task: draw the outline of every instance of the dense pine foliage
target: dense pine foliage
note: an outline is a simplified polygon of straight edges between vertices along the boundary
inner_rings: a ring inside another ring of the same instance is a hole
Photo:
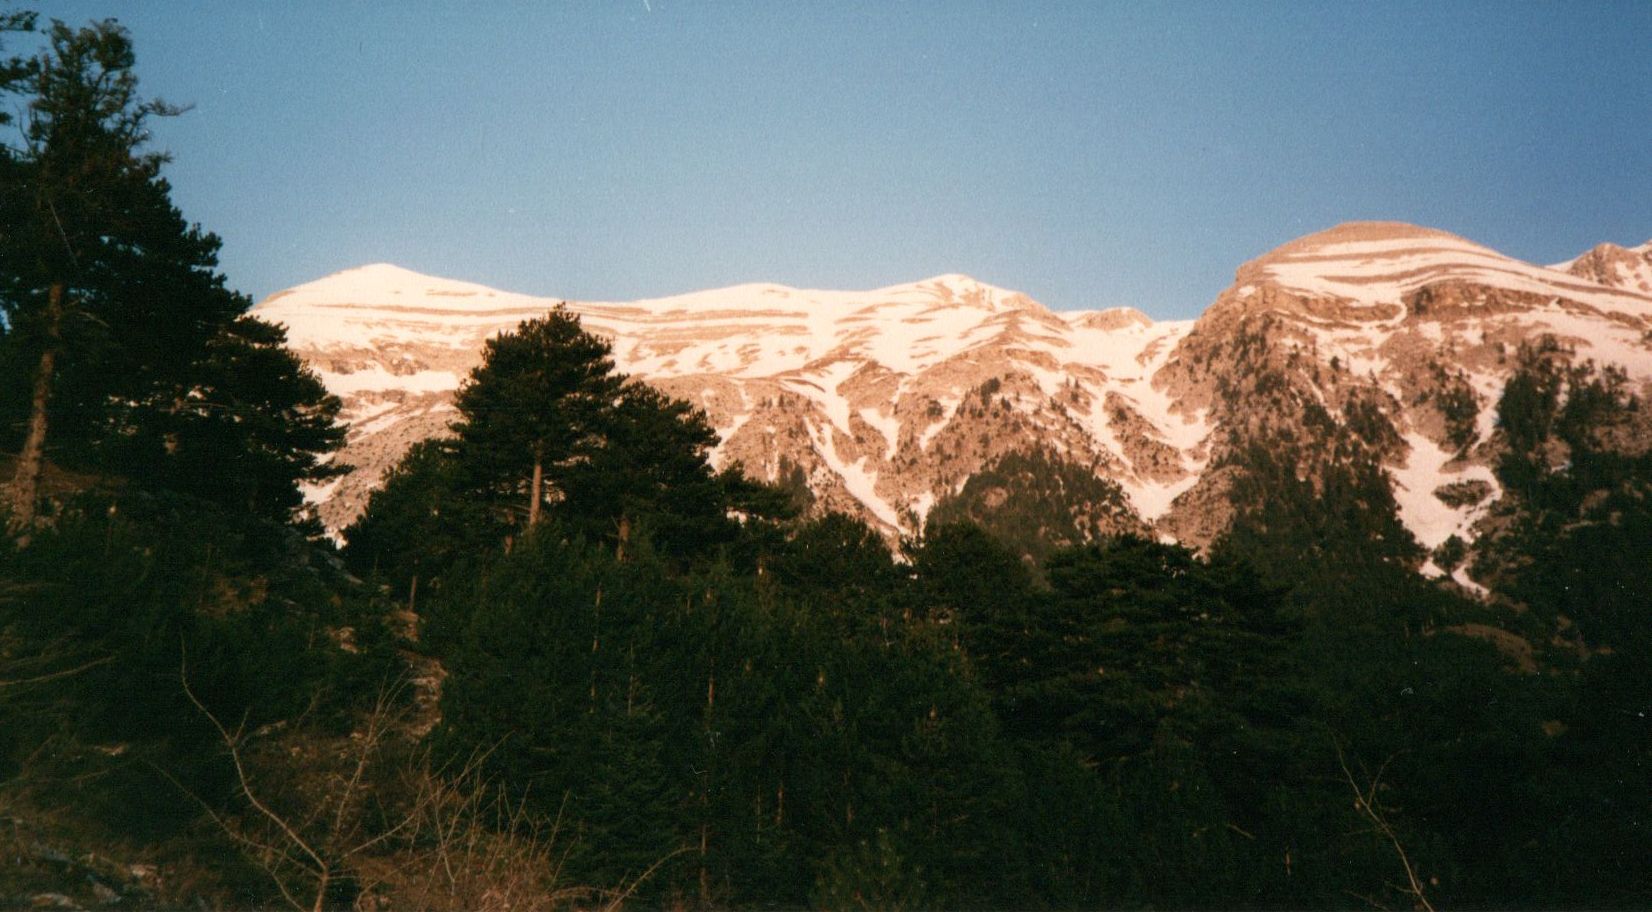
[[[1099,476],[1094,467],[1076,464],[1035,446],[1006,454],[967,479],[957,492],[937,499],[927,519],[930,524],[976,523],[1038,563],[1058,550],[1121,532],[1146,532],[1129,508],[1123,490],[1115,483]]]
[[[337,553],[303,517],[297,483],[327,477],[337,406],[215,271],[215,238],[180,220],[141,123],[165,108],[138,98],[123,31],[54,27],[41,57],[10,62],[0,77],[24,103],[28,142],[5,146],[1,435],[17,476],[0,568],[0,905],[98,887],[129,906],[476,908],[584,906],[623,897],[648,908],[1643,907],[1652,902],[1652,668],[1648,664],[1652,480],[1643,416],[1623,377],[1546,343],[1521,351],[1498,410],[1500,500],[1493,533],[1458,553],[1495,592],[1480,600],[1416,574],[1422,551],[1398,521],[1378,456],[1395,435],[1373,403],[1352,401],[1337,418],[1264,374],[1242,380],[1307,420],[1232,455],[1234,527],[1207,555],[1100,526],[1119,491],[1041,452],[1006,457],[937,512],[922,538],[896,547],[844,515],[798,515],[799,492],[712,470],[705,416],[615,372],[607,346],[560,309],[495,339],[459,394],[452,436],[416,446],[394,470]],[[1456,401],[1442,405],[1466,448],[1472,416]],[[54,207],[74,230],[42,228]]]

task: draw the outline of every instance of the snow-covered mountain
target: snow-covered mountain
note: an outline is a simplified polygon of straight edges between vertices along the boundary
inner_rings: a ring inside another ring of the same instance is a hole
[[[1183,408],[1207,409],[1215,430],[1209,443],[1216,464],[1250,441],[1271,436],[1266,425],[1310,423],[1303,403],[1320,406],[1330,420],[1346,426],[1361,409],[1383,426],[1376,435],[1402,520],[1423,546],[1432,548],[1453,534],[1472,542],[1474,527],[1500,494],[1490,466],[1497,404],[1521,343],[1546,334],[1575,349],[1577,358],[1622,366],[1635,386],[1652,382],[1652,292],[1601,284],[1571,271],[1528,264],[1445,232],[1396,223],[1350,223],[1294,241],[1241,266],[1234,282],[1199,319],[1155,381]],[[1221,530],[1227,479],[1211,471],[1160,522],[1161,528],[1182,539],[1202,543]],[[1488,495],[1472,503],[1437,495],[1443,486],[1462,482],[1484,485]],[[1284,397],[1258,390],[1241,379],[1265,373],[1297,395]],[[1445,404],[1454,394],[1470,425],[1453,428]]]
[[[703,408],[723,438],[713,457],[762,479],[803,478],[822,507],[855,511],[889,534],[917,532],[932,506],[1006,453],[1036,447],[1118,484],[1126,507],[1116,522],[1203,545],[1222,529],[1231,454],[1270,422],[1304,421],[1246,384],[1245,378],[1272,372],[1342,422],[1355,402],[1370,402],[1396,433],[1384,456],[1404,522],[1425,546],[1464,535],[1495,498],[1495,479],[1476,445],[1492,438],[1495,405],[1519,342],[1547,332],[1576,347],[1579,356],[1622,365],[1635,383],[1652,382],[1652,243],[1631,249],[1605,245],[1555,268],[1524,263],[1445,232],[1394,223],[1350,223],[1294,241],[1239,267],[1235,283],[1197,321],[1155,322],[1133,309],[1055,313],[1024,295],[954,274],[870,291],[823,291],[754,284],[634,302],[567,302],[589,329],[612,340],[617,366]],[[357,471],[313,493],[330,528],[347,526],[385,470],[414,442],[445,430],[452,392],[478,360],[483,340],[559,303],[378,264],[335,274],[272,296],[256,307],[257,316],[287,325],[291,345],[344,401],[352,430],[342,458]],[[1477,406],[1472,443],[1460,447],[1438,405],[1443,384],[1465,384]],[[1493,495],[1475,504],[1449,506],[1434,494],[1442,484],[1473,479],[1492,484]]]
[[[715,459],[765,478],[800,469],[823,504],[859,512],[889,531],[915,531],[933,500],[977,469],[985,459],[1024,444],[1036,426],[1043,441],[1100,463],[1123,484],[1144,517],[1157,516],[1192,473],[1176,459],[1133,461],[1137,437],[1163,442],[1169,455],[1196,446],[1206,428],[1179,415],[1148,380],[1192,323],[1154,323],[1135,310],[1058,315],[1025,296],[953,274],[915,283],[863,292],[817,291],[756,284],[628,303],[567,302],[587,328],[612,340],[618,366],[704,408],[723,438]],[[288,327],[290,344],[345,401],[352,434],[342,458],[358,471],[317,494],[329,525],[340,528],[356,515],[377,478],[415,441],[438,432],[451,420],[450,394],[478,359],[483,340],[559,303],[417,274],[382,263],[340,273],[269,297],[254,312]],[[967,397],[993,379],[1024,428],[1016,435],[989,435],[956,414]],[[1155,415],[1157,423],[1109,418],[1109,401],[1133,416]]]

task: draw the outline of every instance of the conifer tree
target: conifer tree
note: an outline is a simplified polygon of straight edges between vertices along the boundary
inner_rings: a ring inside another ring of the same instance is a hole
[[[295,483],[328,476],[321,457],[343,440],[333,423],[338,405],[288,351],[279,329],[243,316],[251,301],[229,289],[217,268],[218,238],[187,222],[170,201],[170,186],[160,173],[167,156],[147,149],[149,118],[178,113],[178,109],[138,94],[131,37],[116,22],[108,21],[77,29],[54,21],[43,53],[7,66],[4,88],[26,100],[16,142],[0,145],[0,227],[0,311],[8,330],[1,341],[8,370],[29,375],[26,389],[6,390],[4,412],[22,419],[22,434],[6,441],[19,447],[9,498],[13,529],[24,536],[32,525],[47,456],[129,476],[141,483],[200,490],[236,509],[287,521],[299,502]]]
[[[622,560],[639,525],[646,525],[654,545],[667,555],[686,558],[733,540],[738,527],[730,515],[736,511],[764,522],[788,512],[775,493],[732,472],[714,472],[707,459],[717,438],[702,412],[615,371],[607,342],[583,330],[577,317],[562,307],[488,341],[481,366],[475,368],[455,399],[460,418],[451,425],[455,438],[417,455],[423,469],[397,472],[352,533],[353,549],[361,554],[376,535],[375,551],[400,540],[418,552],[420,536],[405,536],[399,529],[404,520],[384,522],[376,513],[407,503],[441,498],[462,507],[471,530],[448,529],[459,537],[504,537],[537,526],[552,508],[568,531],[613,544]],[[454,498],[441,496],[431,485],[450,485]],[[432,516],[402,518],[427,527]]]
[[[232,510],[280,522],[292,521],[304,505],[298,482],[325,480],[347,472],[349,467],[326,462],[324,456],[343,444],[345,429],[336,423],[340,401],[326,391],[319,378],[285,347],[284,329],[244,315],[224,326],[208,341],[199,358],[185,368],[174,383],[152,385],[148,400],[130,400],[106,411],[106,433],[100,435],[107,462],[152,485],[204,497]]]
[[[608,343],[582,330],[577,317],[561,306],[544,317],[524,322],[516,329],[488,340],[482,365],[474,369],[454,401],[461,419],[453,425],[458,437],[457,450],[468,484],[494,508],[506,525],[531,528],[539,522],[547,496],[561,492],[573,467],[589,459],[601,442],[600,422],[619,397],[624,376],[615,373]],[[517,504],[524,506],[521,523],[511,522]]]
[[[590,529],[598,538],[613,536],[622,557],[631,539],[633,527],[641,517],[651,517],[656,545],[677,552],[729,537],[731,522],[726,514],[724,485],[706,460],[718,437],[700,411],[638,382],[628,382],[622,388],[600,430],[600,445],[583,461],[569,467],[563,489],[568,516],[599,527]]]
[[[411,603],[416,603],[420,588],[435,581],[444,570],[466,556],[483,553],[496,542],[487,541],[485,509],[463,490],[451,440],[432,439],[415,444],[384,478],[382,486],[373,492],[363,513],[345,532],[344,557],[357,573],[386,581]]]
[[[19,144],[5,146],[7,181],[3,195],[3,305],[12,345],[25,345],[34,356],[27,425],[12,484],[12,521],[20,530],[32,524],[50,424],[50,408],[64,362],[117,343],[129,323],[111,281],[111,259],[139,257],[170,228],[165,184],[158,176],[163,156],[143,150],[149,117],[173,112],[164,103],[139,97],[131,43],[120,26],[107,22],[77,31],[55,22],[49,31],[49,49],[30,62],[8,88],[29,96]],[[202,256],[211,256],[205,237],[186,231],[182,241],[195,241]],[[155,321],[187,326],[188,320]]]
[[[0,11],[0,48],[4,47],[3,38],[8,33],[28,33],[34,30],[38,16],[35,12],[27,10]],[[0,58],[0,95],[12,92],[14,85],[25,79],[31,69],[32,61],[20,57]],[[8,110],[0,109],[0,127],[9,126],[13,121],[13,114]],[[6,156],[0,155],[0,161]]]

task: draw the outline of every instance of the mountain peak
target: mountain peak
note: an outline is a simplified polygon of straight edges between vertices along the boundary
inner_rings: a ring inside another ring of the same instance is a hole
[[[343,274],[358,273],[380,275],[407,276],[421,276],[422,274],[393,263],[382,261],[362,265],[354,268],[343,270],[335,274]]]
[[[1450,281],[1513,290],[1539,297],[1576,296],[1589,290],[1578,283],[1568,283],[1552,271],[1516,259],[1446,231],[1397,222],[1349,222],[1293,240],[1243,265],[1235,275],[1239,293],[1252,286],[1271,285],[1314,299],[1342,301],[1357,307],[1369,316],[1398,313],[1391,307],[1422,287]]]
[[[918,281],[877,289],[876,293],[899,298],[911,295],[918,295],[937,300],[941,305],[971,307],[993,312],[1004,311],[1020,311],[1043,315],[1052,313],[1046,307],[1024,293],[1000,287],[961,273],[946,273]]]
[[[1350,221],[1294,239],[1261,256],[1251,263],[1288,261],[1330,257],[1339,260],[1412,249],[1465,250],[1492,253],[1489,249],[1446,231],[1395,221]]]
[[[500,299],[521,297],[479,284],[420,273],[392,263],[377,262],[342,270],[274,294],[262,301],[259,307],[273,305],[282,310],[312,300],[354,305],[387,307],[414,306],[418,300],[433,296],[450,300],[461,309],[468,307],[490,309],[498,306]]]
[[[944,295],[965,296],[984,293],[1006,296],[1018,293],[985,282],[963,273],[945,273],[910,282],[901,283],[873,290],[877,292],[907,292],[920,291],[928,293],[940,292]]]
[[[1117,331],[1140,327],[1147,328],[1155,325],[1153,320],[1139,310],[1129,307],[1116,307],[1098,311],[1071,312],[1062,315],[1072,326],[1107,331]]]
[[[306,284],[321,283],[355,285],[368,284],[382,286],[411,285],[425,285],[432,282],[450,281],[417,272],[389,262],[376,262],[334,272]]]
[[[1599,244],[1574,260],[1551,267],[1607,287],[1643,293],[1652,293],[1652,240],[1637,247],[1628,248],[1609,242]]]
[[[986,287],[994,287],[971,276],[961,273],[945,273],[928,278],[914,284],[927,285],[943,285],[955,288]]]

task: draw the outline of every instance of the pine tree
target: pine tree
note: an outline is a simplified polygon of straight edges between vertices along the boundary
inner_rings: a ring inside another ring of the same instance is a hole
[[[770,563],[773,578],[780,586],[800,598],[810,600],[854,626],[878,621],[901,577],[885,542],[862,520],[839,513],[829,513],[802,524]]]
[[[27,78],[31,69],[32,61],[22,57],[0,58],[0,96],[14,92],[14,86]],[[38,17],[37,13],[26,10],[0,11],[0,39],[8,33],[28,33],[34,30]],[[0,127],[8,126],[14,121],[10,110],[0,109]],[[0,152],[0,162],[9,159],[10,148]],[[0,40],[0,49],[4,47],[3,40]]]
[[[386,581],[401,595],[416,604],[420,588],[438,583],[444,571],[467,556],[479,556],[495,544],[483,507],[463,490],[452,440],[432,439],[415,444],[384,478],[382,486],[373,492],[363,513],[345,532],[344,558],[357,574]]]
[[[570,466],[562,483],[567,518],[582,522],[593,536],[605,539],[612,536],[622,557],[640,518],[648,517],[656,545],[678,554],[732,537],[733,525],[727,514],[723,481],[712,470],[706,458],[718,438],[702,413],[639,382],[627,382],[598,429],[599,443],[585,460]]]
[[[32,524],[47,444],[53,395],[66,361],[94,358],[128,339],[120,330],[135,329],[112,281],[117,260],[139,259],[172,228],[165,184],[158,175],[163,156],[143,151],[149,117],[173,113],[165,104],[138,96],[131,42],[119,25],[104,23],[77,31],[55,22],[49,32],[50,49],[28,64],[25,77],[14,81],[9,89],[30,94],[20,146],[6,146],[7,178],[3,201],[4,306],[10,344],[27,346],[34,359],[26,430],[11,487],[12,524],[21,531]],[[182,239],[206,246],[203,236],[187,232]],[[190,326],[191,320],[155,321],[156,325]]]
[[[323,456],[343,444],[345,429],[335,421],[341,403],[327,392],[318,377],[284,346],[285,330],[245,315],[223,327],[207,344],[200,358],[185,367],[175,383],[152,386],[149,400],[130,400],[108,411],[106,433],[100,435],[106,462],[151,485],[205,497],[229,509],[280,522],[292,521],[304,505],[298,483],[324,480],[347,472],[349,467],[323,462]]]
[[[55,21],[48,32],[48,48],[36,58],[7,67],[8,91],[27,97],[19,144],[1,147],[5,183],[0,188],[0,308],[8,332],[0,339],[8,372],[28,374],[26,403],[7,396],[0,413],[21,417],[23,427],[10,494],[12,528],[25,536],[37,510],[40,480],[48,458],[127,476],[142,485],[199,490],[237,510],[288,521],[300,503],[296,483],[329,476],[322,457],[343,441],[333,423],[339,406],[285,348],[280,330],[243,316],[251,301],[229,289],[217,268],[218,238],[185,221],[170,199],[170,185],[160,174],[165,155],[145,150],[149,118],[177,113],[177,108],[139,96],[130,36],[115,22],[107,21],[76,30]]]
[[[601,443],[600,421],[613,409],[625,378],[614,371],[608,343],[582,330],[577,316],[560,307],[544,317],[531,320],[486,342],[483,364],[474,369],[454,401],[461,419],[455,423],[458,457],[469,487],[495,511],[506,525],[529,529],[538,523],[548,496],[560,495],[572,470],[591,456]],[[515,521],[518,505],[522,506],[521,521]]]

